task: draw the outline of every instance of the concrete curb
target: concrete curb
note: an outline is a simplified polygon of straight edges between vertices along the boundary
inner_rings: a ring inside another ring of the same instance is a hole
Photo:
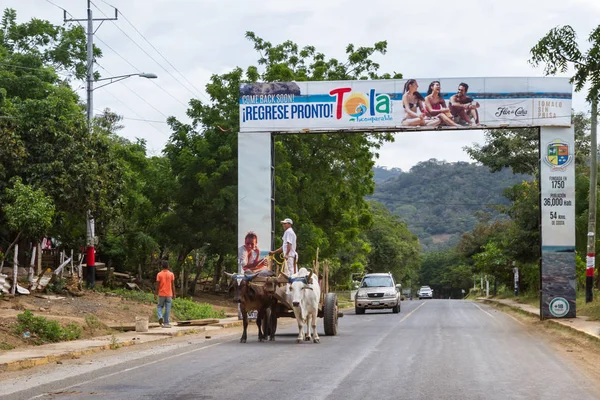
[[[130,332],[125,335],[145,336],[146,338],[156,337],[145,341],[139,340],[119,340],[115,343],[107,343],[95,346],[91,346],[70,351],[57,351],[56,353],[38,357],[29,357],[19,360],[4,362],[0,362],[0,373],[31,368],[63,360],[74,359],[87,355],[107,350],[116,350],[122,347],[127,347],[142,343],[150,343],[157,342],[171,338],[200,333],[209,330],[241,326],[243,321],[228,321],[210,325],[212,328],[206,326],[184,327],[179,329],[175,326],[173,332],[163,328],[159,331],[139,332]],[[71,342],[59,342],[65,344],[67,344]],[[36,348],[30,348],[31,351]]]
[[[237,321],[225,322],[208,325],[211,326],[212,326],[224,328],[238,327],[243,325],[243,321],[241,320]]]
[[[14,361],[0,364],[0,372],[15,371],[34,367],[62,360],[78,358],[83,355],[93,354],[101,351],[113,349],[114,345],[116,350],[121,347],[125,347],[135,345],[136,341],[133,340],[117,342],[116,344],[107,344],[80,350],[72,351],[35,358],[31,358],[22,360]]]

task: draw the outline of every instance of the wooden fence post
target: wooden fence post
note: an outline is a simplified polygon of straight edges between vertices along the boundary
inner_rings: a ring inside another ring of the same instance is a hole
[[[12,294],[14,295],[16,294],[16,290],[18,277],[18,244],[15,244],[14,248],[13,269],[13,281]]]

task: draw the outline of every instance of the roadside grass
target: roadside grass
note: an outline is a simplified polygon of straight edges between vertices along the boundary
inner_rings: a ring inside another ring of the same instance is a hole
[[[505,304],[493,302],[486,302],[487,305],[491,306],[511,315],[521,323],[533,327],[535,331],[541,330],[546,333],[551,333],[558,338],[567,339],[577,338],[579,344],[584,343],[592,347],[596,352],[600,353],[600,338],[597,338],[578,331],[566,326],[564,326],[551,319],[541,321],[538,316],[529,313],[523,310],[514,308]]]
[[[576,294],[576,312],[578,316],[584,316],[588,317],[590,321],[595,321],[600,320],[600,290],[594,289],[593,292],[593,301],[589,303],[585,302],[585,290],[578,290]],[[540,303],[539,293],[535,292],[528,292],[516,297],[514,295],[505,293],[499,293],[499,295],[494,297],[490,295],[490,298],[503,299],[509,299],[523,304],[527,304],[535,307],[539,307]],[[468,296],[472,299],[478,298],[479,296],[472,296]]]
[[[593,301],[589,303],[585,303],[585,291],[583,290],[578,291],[577,295],[576,308],[577,315],[582,316],[587,316],[592,321],[600,320],[600,291],[595,289],[593,291]]]
[[[189,320],[213,318],[225,318],[225,312],[221,310],[217,311],[213,309],[211,305],[206,303],[198,303],[188,299],[177,297],[179,298],[174,299],[172,305],[172,314],[179,320]]]
[[[0,342],[0,350],[11,350],[15,348],[15,347],[5,342]]]
[[[225,311],[220,311],[214,310],[210,304],[206,303],[198,303],[187,298],[178,297],[172,301],[171,314],[178,320],[189,320],[213,318],[226,318]],[[147,304],[157,304],[153,293],[119,288],[115,289],[97,288],[98,292],[115,294],[129,300]],[[154,321],[158,320],[155,309],[152,319]]]
[[[53,320],[49,320],[44,317],[38,316],[34,316],[28,309],[22,313],[17,315],[17,323],[14,329],[16,335],[29,341],[34,344],[38,345],[46,343],[75,340],[81,337],[82,331],[82,327],[74,323],[70,323],[64,326]]]

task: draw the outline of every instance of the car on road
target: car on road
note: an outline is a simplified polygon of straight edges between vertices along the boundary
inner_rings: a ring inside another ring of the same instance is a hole
[[[367,309],[391,309],[393,313],[399,313],[401,308],[400,303],[400,295],[401,285],[396,283],[391,273],[369,273],[364,276],[361,281],[355,297],[355,314],[364,314]]]
[[[428,286],[423,286],[419,289],[418,294],[419,299],[428,298],[432,299],[433,297],[433,290]]]

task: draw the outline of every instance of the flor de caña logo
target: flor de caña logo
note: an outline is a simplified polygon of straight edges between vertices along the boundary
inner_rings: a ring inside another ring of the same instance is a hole
[[[350,117],[349,121],[358,122],[367,122],[369,123],[383,121],[391,121],[393,118],[391,114],[391,99],[388,94],[380,93],[376,93],[375,89],[372,89],[367,93],[356,92],[352,93],[352,89],[348,87],[332,89],[329,94],[336,97],[335,114],[336,119],[341,119],[345,114]]]
[[[504,117],[527,117],[528,111],[524,107],[520,106],[500,106],[495,113],[495,116],[499,118]]]

